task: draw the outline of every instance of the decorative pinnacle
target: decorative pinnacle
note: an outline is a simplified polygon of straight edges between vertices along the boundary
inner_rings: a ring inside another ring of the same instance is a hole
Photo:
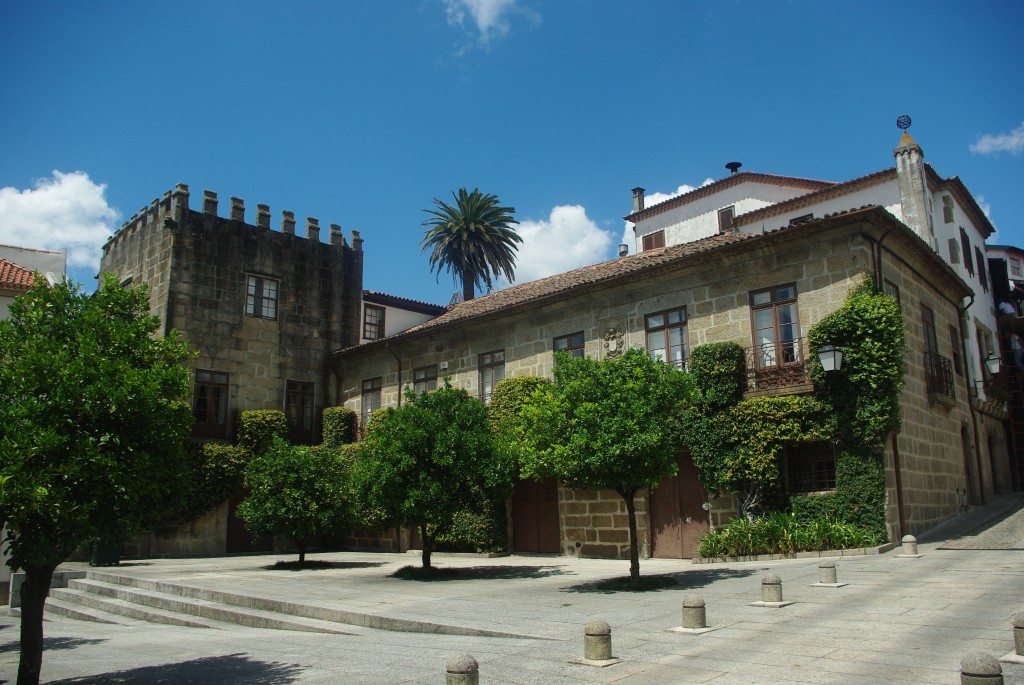
[[[910,116],[903,114],[905,115],[900,115],[897,119],[896,124],[899,129],[906,131],[911,125],[912,121]]]

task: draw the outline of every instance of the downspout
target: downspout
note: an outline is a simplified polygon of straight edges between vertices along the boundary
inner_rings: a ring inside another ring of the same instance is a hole
[[[389,343],[385,342],[385,348],[395,359],[397,363],[397,373],[398,395],[398,407],[402,407],[402,394],[403,396],[401,379],[402,371],[402,359],[394,352]]]
[[[898,443],[898,431],[890,432],[892,448],[894,483],[896,499],[898,535],[901,538],[906,530],[906,524],[902,480],[902,468]],[[872,246],[872,260],[874,264],[874,272],[875,287],[878,292],[883,292],[882,257],[882,242],[894,229],[888,228],[877,241],[867,233],[862,234]]]
[[[971,398],[971,388],[977,389],[975,382],[971,377],[973,370],[972,366],[966,363],[969,358],[967,354],[967,349],[962,336],[963,331],[970,331],[969,322],[966,311],[973,305],[975,297],[973,293],[968,298],[968,304],[958,308],[960,322],[962,355],[965,362],[964,366],[968,377],[968,404],[972,423],[974,447],[978,480],[979,500],[980,506],[985,504],[982,464],[977,416],[974,404]],[[983,352],[979,348],[979,355]]]

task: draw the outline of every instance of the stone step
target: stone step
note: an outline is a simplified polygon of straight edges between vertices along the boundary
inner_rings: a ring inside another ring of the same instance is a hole
[[[391,631],[486,637],[499,637],[523,639],[550,639],[539,636],[513,633],[476,628],[396,618],[282,601],[268,598],[193,587],[172,583],[144,579],[133,576],[89,570],[86,579],[114,586],[125,586],[144,591],[187,598],[220,605],[228,605],[245,609],[297,617],[306,620],[324,621],[328,624],[342,624]]]
[[[153,623],[185,627],[206,628],[216,627],[205,621],[156,607],[141,605],[125,599],[101,595],[79,588],[72,588],[69,584],[69,588],[53,588],[47,602],[47,611],[50,610],[51,599],[65,606],[75,606],[80,613],[84,609],[90,610],[84,613],[101,612],[118,617]],[[57,612],[52,612],[58,615],[67,615]]]
[[[257,628],[338,634],[353,634],[334,623],[313,618],[301,618],[270,610],[228,604],[215,600],[184,596],[178,592],[167,591],[181,589],[165,583],[142,583],[162,586],[160,590],[136,587],[132,584],[112,583],[94,578],[91,573],[87,578],[70,580],[66,592],[82,593],[90,598],[81,601],[88,606],[108,601],[119,609],[114,612],[141,618],[141,614],[149,612],[181,621],[196,623],[198,627],[217,627],[216,622]],[[175,623],[182,626],[188,623]],[[53,593],[62,592],[54,589]]]
[[[52,597],[48,597],[44,607],[44,620],[51,616],[58,616],[78,620],[111,624],[124,624],[123,618],[103,611],[91,609],[87,610],[79,605],[66,603]],[[11,617],[21,617],[21,608],[11,607],[8,612]]]

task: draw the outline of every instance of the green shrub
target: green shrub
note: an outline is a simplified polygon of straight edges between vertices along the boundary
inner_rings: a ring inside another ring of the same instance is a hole
[[[693,349],[689,362],[688,369],[699,392],[700,402],[708,407],[724,407],[740,402],[744,388],[743,377],[745,370],[745,353],[741,346],[733,342],[720,342],[706,344]]]
[[[263,454],[271,445],[275,435],[287,440],[288,432],[287,420],[284,413],[279,410],[249,410],[241,413],[237,434],[237,441],[238,445],[248,450],[253,455]]]
[[[355,442],[357,435],[357,416],[355,412],[347,407],[340,406],[338,407],[328,407],[323,410],[323,444],[330,447],[334,447]]]
[[[205,513],[228,499],[242,486],[244,470],[249,460],[249,452],[242,447],[221,443],[190,443],[188,450],[189,479],[188,493],[183,507],[165,520],[164,525],[173,526],[196,520]]]
[[[503,501],[493,502],[484,500],[479,511],[466,510],[455,514],[450,529],[438,535],[437,540],[439,549],[450,551],[499,552],[507,550],[507,522],[506,509]]]
[[[511,433],[513,429],[524,401],[532,395],[537,389],[552,384],[549,379],[533,376],[518,376],[504,379],[496,385],[487,409],[488,422],[495,433],[504,434]]]
[[[700,556],[707,558],[714,558],[768,554],[791,554],[799,552],[845,549],[876,546],[883,542],[882,536],[864,527],[828,518],[818,518],[801,521],[793,514],[778,512],[751,520],[744,517],[735,519],[721,530],[707,533],[702,537],[699,547]]]

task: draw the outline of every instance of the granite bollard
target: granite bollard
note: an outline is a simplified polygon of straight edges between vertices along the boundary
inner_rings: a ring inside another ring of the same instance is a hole
[[[682,604],[682,627],[688,629],[701,629],[707,627],[706,620],[706,608],[705,601],[699,595],[690,594],[683,597]]]
[[[782,586],[781,578],[776,574],[768,574],[763,578],[761,586],[761,594],[763,602],[779,603],[783,601]]]
[[[451,658],[447,663],[446,668],[446,685],[479,685],[479,668],[477,660],[472,656],[468,654],[462,654]]]
[[[973,652],[964,656],[961,660],[961,685],[1000,685],[1004,683],[1001,666],[996,658],[984,652]]]
[[[599,619],[588,621],[585,627],[584,659],[595,661],[612,660],[611,631],[610,625],[606,621]]]

